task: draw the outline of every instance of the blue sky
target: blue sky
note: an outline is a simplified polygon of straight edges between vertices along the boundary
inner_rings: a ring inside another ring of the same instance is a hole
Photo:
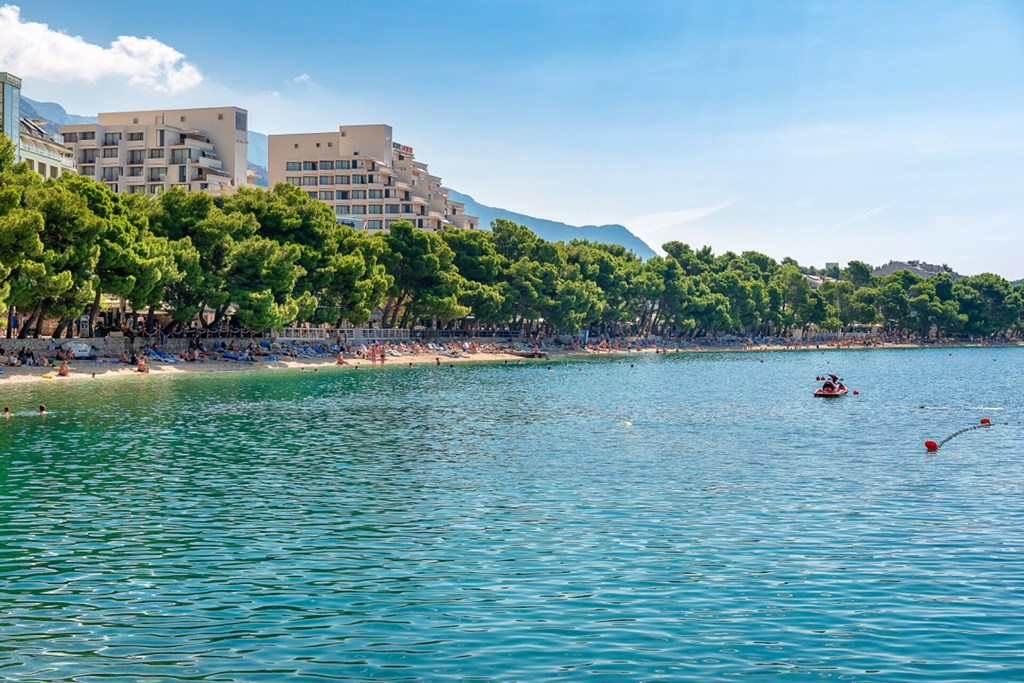
[[[451,186],[491,205],[572,223],[623,223],[655,247],[673,238],[719,251],[753,249],[811,264],[859,259],[878,264],[892,258],[944,262],[965,273],[992,271],[1014,278],[1024,276],[1024,199],[1021,161],[1024,144],[1024,3],[1007,1],[668,1],[634,2],[509,0],[353,2],[307,2],[301,10],[270,2],[150,3],[20,0],[18,16],[3,28],[26,33],[34,45],[67,33],[82,42],[45,59],[0,44],[0,68],[20,67],[28,97],[59,101],[74,113],[149,107],[236,104],[250,109],[250,128],[270,133],[330,130],[343,123],[384,122]],[[152,37],[153,41],[126,42],[111,53],[118,36]]]

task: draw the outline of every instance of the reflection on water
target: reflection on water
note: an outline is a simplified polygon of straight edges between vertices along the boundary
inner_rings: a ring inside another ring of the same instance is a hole
[[[1024,533],[1020,454],[1022,395],[1014,384],[1024,368],[1024,351],[979,349],[955,351],[740,354],[570,361],[547,366],[505,365],[165,378],[9,388],[3,400],[20,414],[0,427],[0,677],[18,680],[151,680],[270,681],[315,679],[429,680],[666,679],[783,674],[855,680],[1024,680]],[[814,375],[838,370],[861,395],[830,402],[811,399]],[[985,415],[997,426],[961,435],[930,457],[921,444],[975,423]],[[41,401],[53,411],[43,419],[30,413]]]

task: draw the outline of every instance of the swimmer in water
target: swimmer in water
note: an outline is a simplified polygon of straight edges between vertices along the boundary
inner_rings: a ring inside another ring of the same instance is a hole
[[[44,404],[40,404],[38,408],[38,415],[44,415],[48,413]]]
[[[10,408],[8,406],[4,406],[2,412],[2,417],[6,418],[10,418],[11,416]]]

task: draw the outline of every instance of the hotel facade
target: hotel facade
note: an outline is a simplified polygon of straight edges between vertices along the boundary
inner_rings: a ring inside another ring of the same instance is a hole
[[[247,111],[236,107],[211,108],[105,113],[99,114],[98,123],[65,125],[59,128],[65,143],[71,148],[79,173],[104,183],[116,192],[156,194],[173,187],[219,194],[231,193],[248,182],[247,166],[248,136]]]
[[[339,223],[372,231],[386,229],[396,221],[407,221],[422,229],[437,230],[447,225],[471,229],[478,228],[478,218],[465,214],[463,203],[451,200],[439,177],[430,173],[427,164],[415,160],[413,148],[393,141],[392,127],[382,124],[342,126],[333,132],[268,135],[269,157],[268,177],[270,186],[283,182],[297,186],[331,207]]]

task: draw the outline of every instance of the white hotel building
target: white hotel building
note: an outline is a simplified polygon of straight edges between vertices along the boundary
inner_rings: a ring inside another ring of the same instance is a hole
[[[181,187],[190,191],[206,191],[214,194],[229,193],[247,184],[247,158],[248,136],[246,110],[235,107],[101,113],[96,124],[65,125],[60,128],[65,144],[72,149],[79,173],[104,183],[116,192],[156,194],[172,187]]]
[[[312,197],[327,203],[334,211],[338,222],[369,230],[385,229],[396,221],[405,220],[422,229],[435,230],[447,225],[475,230],[478,226],[478,218],[464,214],[464,204],[450,199],[438,176],[430,174],[426,164],[415,160],[413,148],[393,142],[391,126],[382,124],[343,126],[334,132],[274,135],[269,135],[269,185],[285,182],[301,187]]]

